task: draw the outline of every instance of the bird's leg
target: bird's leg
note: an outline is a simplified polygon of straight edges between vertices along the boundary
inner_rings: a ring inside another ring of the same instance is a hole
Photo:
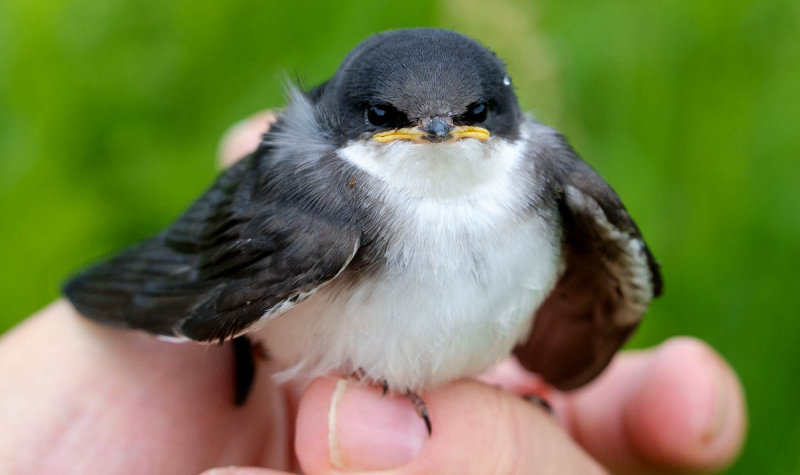
[[[389,388],[388,381],[384,379],[381,383],[382,391],[382,396],[385,396],[388,392]]]
[[[270,360],[270,355],[267,349],[261,341],[252,341],[252,349],[255,356],[259,359],[266,362]]]
[[[244,405],[251,390],[254,381],[256,368],[255,363],[255,356],[267,361],[268,357],[266,350],[260,342],[251,343],[250,339],[245,336],[240,336],[232,340],[232,344],[234,355],[234,405],[239,406]]]
[[[406,391],[406,396],[416,409],[418,415],[424,420],[429,437],[432,435],[432,427],[427,408],[423,399],[418,395],[410,391]]]
[[[552,406],[546,399],[536,393],[532,393],[527,395],[522,396],[523,399],[543,409],[547,412],[552,416],[556,416],[554,410]]]

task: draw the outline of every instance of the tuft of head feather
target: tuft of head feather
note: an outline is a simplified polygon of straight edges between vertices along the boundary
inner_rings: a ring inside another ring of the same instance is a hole
[[[279,148],[289,148],[302,155],[322,156],[332,151],[335,147],[333,136],[334,132],[335,115],[313,103],[309,93],[303,91],[295,85],[287,82],[286,87],[287,107],[279,116],[278,120],[264,137],[261,144]]]

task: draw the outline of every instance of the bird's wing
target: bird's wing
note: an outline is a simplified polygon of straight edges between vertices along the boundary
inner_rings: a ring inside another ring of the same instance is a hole
[[[550,195],[556,201],[564,231],[563,242],[565,269],[552,291],[537,311],[531,333],[527,341],[516,348],[515,354],[525,367],[542,375],[545,380],[560,389],[572,389],[587,383],[601,372],[638,324],[653,298],[661,294],[662,284],[659,268],[636,225],[612,188],[559,138],[559,146],[544,157],[543,162],[555,178],[550,183]]]
[[[297,187],[300,179],[271,171],[267,178],[257,156],[251,156],[238,163],[219,177],[212,187],[174,223],[162,233],[78,275],[66,283],[63,291],[80,313],[101,323],[142,330],[152,333],[204,341],[223,340],[241,333],[264,316],[276,315],[298,303],[339,274],[352,259],[359,245],[360,232],[352,223],[343,198],[334,191],[311,203]]]

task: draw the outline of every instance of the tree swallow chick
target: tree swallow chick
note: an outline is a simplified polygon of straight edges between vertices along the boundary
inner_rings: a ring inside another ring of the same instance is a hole
[[[616,193],[594,170],[581,160],[558,132],[522,114],[504,63],[478,42],[455,32],[431,28],[389,31],[369,38],[350,52],[332,78],[308,92],[290,89],[288,105],[254,152],[226,170],[188,210],[161,233],[72,278],[63,291],[81,314],[97,322],[173,338],[219,343],[245,335],[263,344],[281,370],[278,379],[304,380],[332,373],[354,376],[410,395],[458,378],[477,375],[514,352],[524,367],[541,375],[548,383],[567,391],[593,380],[633,331],[662,285],[657,263]]]

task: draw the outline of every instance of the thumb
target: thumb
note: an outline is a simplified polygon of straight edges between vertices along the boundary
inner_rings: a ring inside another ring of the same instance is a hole
[[[271,111],[262,111],[251,116],[233,125],[223,134],[218,147],[218,157],[219,163],[222,168],[227,168],[257,148],[263,134],[267,132],[271,126],[277,121],[277,115]]]
[[[381,473],[602,473],[603,469],[579,448],[547,413],[514,395],[471,380],[458,381],[421,395],[426,403],[433,427],[432,435],[428,436],[424,424],[409,401],[402,396],[382,396],[381,390],[350,381],[325,378],[314,381],[302,397],[298,414],[295,450],[304,473],[313,474],[339,472],[384,471]]]

